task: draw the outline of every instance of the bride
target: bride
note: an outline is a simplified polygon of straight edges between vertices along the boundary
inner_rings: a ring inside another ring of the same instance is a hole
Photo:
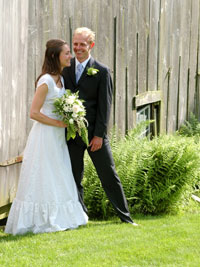
[[[13,201],[6,225],[5,232],[10,233],[14,235],[29,232],[37,233],[61,231],[76,228],[87,223],[88,219],[78,199],[78,195],[76,185],[73,177],[68,150],[65,139],[65,129],[67,126],[53,113],[54,107],[53,103],[55,98],[60,97],[65,93],[63,77],[60,75],[63,68],[70,65],[71,54],[67,43],[62,40],[56,39],[52,39],[47,42],[45,56],[41,74],[36,81],[37,85],[30,112],[30,117],[35,121],[28,138],[24,154],[16,197]]]

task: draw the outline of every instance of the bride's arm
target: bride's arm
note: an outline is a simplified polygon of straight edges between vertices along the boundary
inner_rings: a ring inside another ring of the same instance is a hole
[[[65,128],[67,126],[64,122],[57,120],[51,118],[41,113],[40,110],[42,107],[44,103],[48,90],[48,88],[46,84],[42,84],[42,85],[38,87],[34,96],[31,107],[30,112],[30,118],[37,121],[42,123],[45,124],[53,126]]]

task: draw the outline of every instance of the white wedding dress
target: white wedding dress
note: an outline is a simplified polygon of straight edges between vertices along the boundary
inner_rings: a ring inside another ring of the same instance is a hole
[[[5,230],[6,233],[10,233],[14,235],[29,232],[38,233],[59,231],[76,228],[87,223],[88,219],[78,199],[77,188],[73,177],[68,149],[65,139],[65,129],[57,127],[46,125],[35,121],[29,135],[24,153],[17,193],[10,210]],[[60,97],[65,93],[64,87],[61,89],[57,87],[55,81],[49,74],[45,74],[38,80],[38,86],[45,83],[48,87],[48,92],[43,106],[40,112],[52,118],[58,119],[57,115],[52,112],[54,108],[53,103],[55,98]],[[62,84],[64,84],[63,78],[61,78]]]

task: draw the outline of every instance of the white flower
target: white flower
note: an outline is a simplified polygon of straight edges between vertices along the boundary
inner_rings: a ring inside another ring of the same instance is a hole
[[[82,102],[80,100],[76,100],[76,103],[80,106],[82,106]]]
[[[92,75],[95,75],[97,72],[97,70],[93,69],[91,72]]]
[[[68,106],[64,106],[63,109],[65,112],[69,112],[70,111]]]
[[[67,89],[65,94],[64,94],[62,98],[60,98],[56,99],[54,105],[55,105],[55,109],[53,112],[58,114],[61,118],[69,127],[67,131],[67,135],[66,137],[68,141],[71,138],[75,138],[77,132],[81,137],[82,139],[88,147],[88,138],[87,125],[87,121],[84,116],[86,115],[86,113],[84,105],[82,104],[83,100],[82,101],[78,99],[78,92],[74,93],[74,94],[69,90]]]
[[[79,105],[75,104],[75,106],[74,104],[72,109],[74,113],[79,113],[77,112],[81,111],[81,109]]]
[[[77,118],[77,114],[73,113],[72,116],[73,118]]]
[[[66,98],[66,103],[69,104],[73,104],[76,98],[75,96],[69,96],[67,100]]]
[[[65,112],[68,112],[68,107],[66,106],[64,106],[63,109]]]
[[[99,70],[92,67],[91,67],[87,69],[87,73],[90,77],[91,76],[98,74],[96,73],[99,72]]]

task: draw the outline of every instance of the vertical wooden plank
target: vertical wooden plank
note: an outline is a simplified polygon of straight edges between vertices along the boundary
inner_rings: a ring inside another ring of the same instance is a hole
[[[116,113],[117,105],[117,85],[118,87],[117,80],[117,72],[118,64],[117,60],[118,42],[118,22],[119,24],[118,17],[119,1],[115,2],[117,1],[112,0],[110,3],[110,15],[112,20],[110,23],[109,28],[110,33],[109,34],[109,39],[108,41],[111,45],[110,50],[112,54],[112,59],[110,59],[111,65],[111,71],[113,82],[113,102],[111,110],[112,111],[111,115],[110,126],[111,130],[113,126],[116,126],[117,120],[117,111]]]
[[[93,15],[95,14],[97,15],[96,5],[98,4],[99,6],[99,2],[92,0],[90,3],[88,0],[84,1],[80,1],[76,0],[75,1],[71,3],[71,4],[73,8],[73,19],[74,29],[76,29],[78,27],[86,27],[90,28],[94,31],[96,30],[95,27],[97,26],[96,23],[91,23],[94,22],[91,18],[91,15],[94,19]],[[92,14],[92,11],[90,7],[92,4],[94,8],[94,14]]]
[[[179,100],[178,113],[179,115],[177,128],[179,128],[186,118],[187,114],[187,98],[188,96],[187,91],[188,67],[189,61],[189,57],[190,37],[189,39],[190,33],[191,9],[191,0],[184,0],[182,1],[181,2],[181,10],[182,8],[181,15],[180,36],[180,40],[179,53],[181,57],[180,73],[179,88],[180,88],[179,95]]]
[[[160,3],[160,24],[159,22],[160,27],[160,31],[159,36],[160,36],[159,43],[160,50],[159,57],[158,81],[158,88],[163,91],[162,115],[163,120],[161,124],[161,132],[169,131],[168,130],[168,115],[169,105],[168,107],[169,101],[169,85],[171,69],[170,56],[171,51],[170,48],[171,31],[172,11],[172,2],[169,0],[161,0]]]
[[[10,129],[9,142],[10,146],[9,150],[9,154],[11,157],[15,156],[16,142],[18,140],[19,134],[18,128],[19,122],[19,116],[18,118],[19,111],[17,114],[16,110],[20,111],[20,107],[18,105],[19,101],[19,97],[18,84],[20,78],[21,72],[20,66],[18,66],[19,62],[20,54],[20,38],[16,43],[12,40],[17,40],[18,36],[20,36],[21,25],[20,24],[21,13],[20,6],[17,0],[12,1],[12,9],[11,13],[12,21],[12,39],[10,40],[11,44],[11,58],[13,58],[12,64],[10,68],[12,74],[11,83],[11,88],[12,94],[10,94]]]
[[[198,35],[199,12],[199,1],[191,0],[191,16],[190,33],[190,37],[189,66],[190,71],[189,88],[189,112],[195,112],[195,107],[194,109],[195,103],[195,89],[196,79],[195,81],[196,75],[197,55]]]
[[[108,1],[110,2],[103,0],[105,1],[96,1],[96,5],[94,5],[93,14],[92,13],[93,17],[91,15],[90,20],[94,26],[91,27],[95,27],[96,37],[96,46],[94,52],[94,56],[100,61],[106,65],[113,71],[113,26],[114,26],[112,6],[112,1]],[[104,14],[104,19],[102,19],[102,14]],[[99,24],[98,21],[102,21]]]
[[[29,107],[27,101],[28,90],[27,89],[27,82],[29,78],[28,71],[29,71],[28,66],[28,62],[27,58],[28,52],[28,36],[29,32],[28,27],[28,17],[29,5],[29,1],[23,0],[22,0],[19,7],[22,15],[20,19],[20,49],[19,54],[20,54],[18,63],[18,67],[20,67],[20,75],[18,75],[18,92],[20,87],[21,94],[18,94],[19,99],[18,104],[18,106],[20,110],[19,114],[19,118],[20,124],[18,125],[19,139],[20,140],[17,145],[18,152],[17,155],[22,153],[24,149],[26,141],[27,133],[26,134],[27,124],[27,114],[29,119]],[[21,129],[24,129],[22,133]]]
[[[0,48],[0,89],[1,87],[0,92],[0,159],[2,158],[2,154],[3,138],[3,111],[2,107],[1,102],[3,98],[3,61],[2,57],[3,53],[3,45],[1,45]],[[3,16],[0,16],[0,43],[3,44]],[[4,11],[3,10],[3,1],[0,1],[0,10]]]
[[[179,126],[179,121],[180,113],[179,115],[180,100],[180,90],[181,92],[180,87],[180,82],[181,74],[180,76],[181,70],[181,56],[179,56],[179,61],[178,70],[178,74],[177,79],[178,79],[177,94],[177,107],[176,122],[176,130],[178,130]]]
[[[4,26],[4,30],[4,34],[3,32],[5,42],[2,47],[6,48],[6,51],[9,51],[9,57],[7,57],[7,53],[3,53],[3,63],[4,91],[4,95],[3,99],[6,99],[3,110],[6,110],[3,133],[4,133],[4,139],[5,141],[3,147],[4,156],[9,157],[13,153],[11,145],[13,143],[11,138],[12,124],[12,116],[15,112],[15,108],[13,105],[12,88],[15,82],[13,78],[13,73],[12,73],[15,56],[12,49],[13,43],[13,35],[15,23],[13,15],[13,10],[17,1],[12,2],[5,3],[4,7],[5,13],[5,22],[6,18],[10,18],[10,23]],[[14,169],[7,168],[5,175],[1,181],[3,180],[4,194],[4,201],[8,200],[10,195],[12,195],[13,190],[13,186],[11,183],[11,179],[8,178],[12,175],[17,178],[15,168]],[[18,52],[16,49],[16,53]],[[5,204],[7,203],[2,203]]]
[[[70,37],[70,27],[74,26],[73,25],[69,25],[71,22],[72,21],[71,16],[71,6],[69,2],[67,1],[61,1],[61,3],[62,3],[60,8],[61,8],[60,25],[60,34],[61,38],[67,41],[70,47],[71,43],[69,42],[71,41]]]
[[[149,52],[148,71],[148,90],[152,91],[153,90],[158,90],[157,85],[157,81],[158,71],[157,67],[158,55],[158,26],[160,11],[160,1],[155,0],[151,0],[150,3],[150,7],[149,14],[150,12],[149,21]]]
[[[116,108],[115,113],[116,111],[115,118],[116,118],[115,122],[118,129],[120,129],[121,133],[124,134],[125,132],[125,70],[126,66],[125,49],[124,44],[125,46],[125,8],[123,5],[122,1],[119,1],[119,4],[117,18],[117,41],[116,62]]]
[[[61,33],[61,19],[62,15],[60,14],[62,14],[61,9],[62,1],[59,2],[59,5],[57,0],[52,2],[51,11],[51,24],[48,26],[52,28],[52,36],[49,37],[52,38],[62,38]]]
[[[114,85],[114,91],[116,88],[116,69],[117,65],[116,58],[117,40],[117,17],[115,11],[113,11],[113,4],[116,1],[107,1],[99,1],[94,10],[97,14],[95,19],[95,12],[93,15],[93,23],[96,24],[96,40],[95,55],[97,59],[109,67],[112,77]],[[109,124],[109,128],[112,128],[116,121],[116,113],[114,116],[114,112],[116,109],[116,90],[113,93],[113,103],[111,107],[111,111]],[[101,19],[103,14],[105,15],[104,19]],[[98,23],[99,19],[103,23]]]
[[[112,126],[114,126],[116,122],[116,67],[117,69],[116,63],[117,65],[116,61],[117,45],[117,18],[116,15],[113,19],[113,25],[114,23],[113,32],[113,72],[113,98],[112,103],[113,101],[112,111],[113,121]]]
[[[15,20],[16,21],[15,26],[15,37],[13,35],[13,54],[17,53],[16,52],[16,44],[15,39],[16,41],[18,37],[17,33],[20,36],[18,50],[15,67],[17,71],[15,73],[16,77],[12,78],[17,81],[17,93],[15,101],[15,109],[16,114],[13,119],[17,121],[14,129],[13,127],[13,138],[15,141],[12,146],[16,148],[13,152],[13,155],[16,156],[22,153],[24,149],[26,142],[27,138],[26,131],[26,121],[28,112],[26,99],[27,99],[27,65],[28,38],[28,14],[29,2],[25,0],[17,1],[17,9],[19,10],[19,14],[16,14]],[[15,176],[14,174],[10,177],[12,185],[11,189],[12,188],[10,196],[10,200],[14,199],[17,188],[18,182],[14,177],[19,177],[20,167],[19,163],[18,165],[12,166],[13,171],[15,168]],[[13,11],[16,13],[15,6]],[[16,27],[18,27],[18,30],[16,30]],[[14,69],[14,63],[13,66]]]
[[[8,155],[8,151],[6,148],[8,144],[8,140],[6,139],[7,131],[7,124],[6,119],[7,112],[5,112],[6,108],[6,104],[7,102],[6,97],[7,89],[4,84],[5,66],[5,51],[6,37],[8,38],[10,31],[8,27],[8,25],[4,25],[3,21],[4,22],[9,12],[8,13],[9,6],[5,7],[5,1],[1,1],[0,4],[1,15],[0,18],[1,23],[0,24],[0,34],[1,38],[0,55],[0,86],[1,84],[0,91],[0,123],[0,160],[2,161],[4,156]],[[0,185],[0,205],[2,206],[6,204],[7,198],[6,194],[7,196],[6,189],[7,191],[6,181],[7,169],[3,168],[3,170],[1,167],[0,172],[0,178],[1,176]],[[6,29],[7,31],[7,37],[6,34]]]
[[[128,70],[126,66],[125,71],[125,133],[123,134],[127,134],[129,129],[129,128],[128,121],[129,123],[128,117],[129,119],[128,112],[129,112],[128,107],[128,101],[129,103],[128,94]]]
[[[132,102],[133,97],[136,96],[136,87],[137,85],[136,81],[137,77],[136,73],[137,73],[137,38],[138,26],[137,22],[138,16],[138,1],[135,1],[129,0],[128,4],[127,17],[128,24],[127,27],[128,32],[127,35],[127,45],[125,53],[126,53],[127,60],[128,74],[127,78],[128,94],[128,104],[127,102],[128,108],[128,129],[134,128],[132,127],[136,124],[136,112],[133,111]]]
[[[180,24],[181,13],[180,6],[180,0],[178,1],[179,0],[172,2],[172,14],[171,33],[170,48],[171,52],[170,55],[171,72],[170,79],[169,96],[168,123],[168,132],[171,133],[178,129],[176,129],[177,104],[178,88],[179,59],[179,52]]]
[[[43,61],[45,48],[46,40],[48,40],[50,35],[49,22],[51,19],[49,15],[52,11],[52,7],[51,9],[50,7],[52,3],[52,0],[48,1],[49,0],[39,1],[41,0],[36,0],[36,6],[35,10],[36,14],[36,27],[37,31],[36,38],[35,43],[36,41],[36,59],[35,57],[36,65],[36,78],[41,73],[41,69]],[[45,20],[44,18],[45,16]]]
[[[29,112],[33,97],[35,91],[36,71],[36,49],[37,31],[36,12],[36,1],[38,0],[31,0],[33,1],[29,1],[28,16],[28,41],[27,62],[27,67],[28,71],[27,76],[27,92],[26,101],[27,105],[26,124],[26,134],[27,136],[32,126],[32,122],[29,117]]]
[[[3,140],[5,140],[3,144],[3,148],[2,149],[4,157],[8,157],[9,155],[9,149],[10,130],[11,118],[10,114],[11,110],[10,111],[11,103],[10,92],[9,88],[11,88],[12,84],[11,85],[12,79],[12,73],[9,72],[12,68],[12,53],[11,55],[12,49],[12,36],[13,28],[12,7],[12,3],[10,2],[6,3],[4,0],[3,12],[4,11],[2,14],[3,20],[4,21],[6,21],[6,18],[10,18],[10,23],[4,23],[3,31],[3,35],[2,46],[7,52],[8,50],[10,55],[11,56],[7,57],[7,53],[2,53],[2,66],[3,88],[3,92],[2,90],[3,95],[2,99],[7,100],[5,101],[1,101],[2,107],[2,109],[5,113],[5,109],[7,111],[4,115],[2,123],[3,129],[2,128],[3,136]]]
[[[139,94],[144,92],[146,91],[147,75],[146,77],[147,69],[147,41],[149,33],[149,0],[141,0],[137,3],[139,3],[138,22],[138,40],[139,44],[138,49],[139,47],[138,53],[139,51],[138,64],[138,79],[139,77],[138,84]]]
[[[10,112],[9,111],[10,122],[9,127],[10,125],[9,134],[9,156],[14,157],[18,151],[17,146],[18,146],[16,142],[20,140],[19,135],[19,123],[20,125],[19,116],[20,112],[19,101],[19,93],[18,84],[22,85],[24,83],[18,79],[21,74],[20,64],[18,67],[20,55],[20,39],[16,42],[13,40],[17,40],[18,36],[20,36],[20,30],[21,32],[20,23],[21,14],[20,5],[17,0],[13,0],[11,8],[12,26],[12,34],[10,42],[11,44],[11,50],[10,50],[12,61],[13,59],[10,69],[12,75],[11,78],[11,86],[9,90],[10,92],[10,102],[9,106]],[[7,179],[6,183],[9,188],[9,197],[11,201],[14,197],[16,192],[18,179],[19,171],[16,167],[18,166],[12,166],[15,168],[9,168],[8,170]],[[20,91],[24,90],[21,86]],[[14,179],[15,176],[17,179]],[[7,191],[8,194],[8,190]]]
[[[197,118],[200,119],[200,4],[199,7],[199,16],[198,31],[198,44],[197,59],[197,85],[198,99],[197,106],[198,104],[197,114]]]

